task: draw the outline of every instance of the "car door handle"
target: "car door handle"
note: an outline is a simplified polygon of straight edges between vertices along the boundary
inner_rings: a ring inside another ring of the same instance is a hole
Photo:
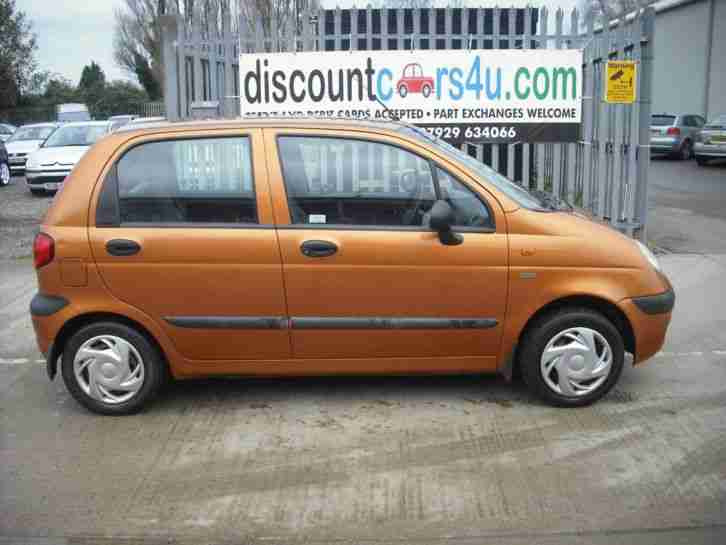
[[[108,253],[115,256],[128,256],[136,254],[141,250],[141,246],[136,241],[125,239],[114,239],[106,242],[106,248]]]
[[[301,252],[308,257],[326,257],[335,254],[338,249],[337,245],[329,241],[319,240],[309,240],[302,243],[301,248]]]

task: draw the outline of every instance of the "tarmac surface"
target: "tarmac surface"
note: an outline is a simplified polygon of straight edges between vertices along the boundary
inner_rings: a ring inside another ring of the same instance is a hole
[[[674,249],[693,248],[692,254],[662,255],[662,262],[677,291],[676,309],[663,352],[637,368],[627,365],[618,387],[592,407],[574,410],[549,408],[530,396],[521,384],[509,384],[497,377],[407,377],[192,381],[171,385],[146,412],[133,417],[113,418],[91,415],[74,402],[58,377],[51,384],[35,344],[27,308],[36,287],[30,259],[0,260],[0,545],[208,543],[393,543],[608,544],[726,544],[726,233],[726,214],[712,201],[723,193],[717,176],[675,190],[671,182],[655,182],[650,198],[661,201],[651,216],[672,236],[681,228],[671,218],[691,217]],[[668,180],[696,164],[654,161],[655,172],[662,166]],[[711,184],[710,197],[701,201],[676,194],[697,192],[701,184]],[[716,232],[699,235],[694,225],[711,221]],[[649,233],[658,241],[656,226]]]

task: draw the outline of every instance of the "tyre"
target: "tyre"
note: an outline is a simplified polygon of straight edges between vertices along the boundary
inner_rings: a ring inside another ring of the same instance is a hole
[[[398,88],[398,92],[401,98],[405,98],[407,96],[408,92],[407,86],[405,85],[400,85]]]
[[[529,327],[522,341],[519,363],[523,379],[533,393],[551,405],[562,407],[575,407],[588,405],[604,396],[616,383],[622,371],[624,360],[624,343],[621,335],[615,326],[601,314],[585,308],[568,308],[544,316]]]
[[[9,166],[6,162],[0,162],[0,187],[3,187],[9,185],[11,177],[11,172]]]
[[[691,160],[693,153],[693,148],[692,144],[690,140],[685,140],[681,146],[677,155],[677,159],[682,160]]]
[[[30,188],[30,191],[32,195],[38,197],[43,196],[46,194],[44,189],[40,189]]]
[[[102,322],[86,326],[74,334],[68,341],[63,351],[62,364],[62,374],[66,387],[77,401],[92,412],[107,415],[123,415],[137,412],[154,398],[166,378],[166,368],[162,356],[154,345],[138,331],[125,325],[113,322]]]
[[[422,88],[422,93],[425,98],[428,98],[431,94],[431,86],[430,86],[427,84],[425,84]]]
[[[707,161],[704,157],[698,156],[696,156],[696,161],[698,166],[705,166],[707,165]]]

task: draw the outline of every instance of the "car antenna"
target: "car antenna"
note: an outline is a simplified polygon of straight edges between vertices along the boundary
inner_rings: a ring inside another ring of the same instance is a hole
[[[389,108],[387,107],[385,103],[381,101],[377,94],[372,94],[377,103],[384,108],[384,111],[389,114],[389,116],[393,121],[397,122],[401,122],[400,117],[396,114]],[[366,91],[370,96],[371,94],[367,86],[366,85]]]

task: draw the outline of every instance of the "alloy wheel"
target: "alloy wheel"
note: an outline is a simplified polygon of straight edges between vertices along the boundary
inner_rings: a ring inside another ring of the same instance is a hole
[[[6,163],[0,163],[0,185],[5,186],[10,183],[11,173],[9,168]]]

